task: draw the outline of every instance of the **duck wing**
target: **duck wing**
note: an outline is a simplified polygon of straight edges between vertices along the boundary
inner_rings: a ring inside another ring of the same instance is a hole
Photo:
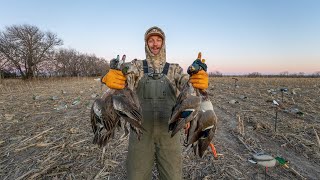
[[[133,131],[140,137],[142,133],[142,130],[146,131],[145,130],[142,126],[142,117],[141,108],[138,102],[138,105],[134,100],[135,98],[133,97],[134,93],[128,92],[132,90],[126,89],[123,91],[113,95],[112,97],[112,101],[113,107],[120,118],[130,123],[130,126]]]
[[[91,111],[91,122],[92,128],[94,135],[93,144],[97,144],[101,147],[106,145],[108,143],[109,139],[113,137],[114,135],[114,131],[117,126],[119,123],[120,118],[119,117],[114,110],[112,106],[111,99],[111,95],[109,96],[105,96],[106,98],[105,99],[99,98],[95,100],[92,106]]]
[[[116,90],[108,89],[104,95],[100,98],[96,99],[93,104],[91,110],[91,123],[94,135],[93,143],[97,144],[101,147],[106,145],[110,139],[110,138],[114,137],[116,127],[121,127],[121,119],[129,123],[132,130],[140,137],[144,129],[141,124],[142,121],[141,108],[134,93],[128,89],[120,90]]]
[[[186,124],[194,119],[197,115],[200,107],[200,103],[201,101],[200,97],[196,95],[196,91],[190,84],[190,83],[186,83],[186,84],[181,92],[178,97],[176,105],[172,108],[172,113],[168,123],[169,125],[169,131],[172,131],[171,136],[172,137],[183,128]]]
[[[200,98],[195,96],[192,96],[184,101],[180,104],[177,104],[174,108],[172,115],[169,121],[169,131],[172,131],[171,137],[172,137],[183,128],[184,128],[187,123],[191,121],[197,116],[200,106]]]
[[[171,117],[169,121],[169,124],[174,122],[178,120],[178,119],[182,117],[184,118],[188,117],[189,114],[183,112],[188,111],[198,111],[200,107],[200,103],[201,101],[199,97],[195,96],[190,96],[190,97],[181,102],[176,104],[173,109]]]
[[[204,154],[204,153],[208,148],[208,147],[210,144],[214,136],[215,132],[216,131],[212,129],[208,129],[207,132],[203,133],[203,135],[198,141],[198,152],[200,157],[202,158]]]

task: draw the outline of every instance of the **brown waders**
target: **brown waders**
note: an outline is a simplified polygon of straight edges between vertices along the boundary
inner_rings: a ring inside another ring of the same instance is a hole
[[[175,91],[170,84],[166,76],[168,69],[168,63],[165,67],[163,73],[157,74],[148,74],[145,67],[146,63],[144,61],[144,75],[140,81],[137,88],[137,92],[143,113],[143,120],[142,125],[146,130],[139,141],[134,133],[130,133],[129,144],[129,148],[127,160],[127,175],[129,180],[150,180],[152,177],[152,169],[154,164],[154,160],[156,160],[156,164],[161,180],[182,180],[182,161],[181,157],[180,134],[176,134],[172,139],[168,130],[168,121],[170,117],[172,108],[176,102],[176,98]]]

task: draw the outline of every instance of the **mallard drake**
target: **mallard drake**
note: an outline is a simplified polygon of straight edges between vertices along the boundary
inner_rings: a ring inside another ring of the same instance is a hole
[[[185,87],[183,89],[178,98],[177,103],[173,108],[171,117],[169,121],[169,128],[172,132],[172,137],[181,129],[185,126],[187,139],[185,141],[185,145],[189,146],[193,146],[196,152],[198,152],[200,157],[203,157],[204,153],[210,144],[214,136],[217,122],[217,118],[214,112],[212,103],[209,98],[208,93],[204,90],[195,89],[190,83],[186,83]],[[201,62],[201,53],[199,53],[198,57],[188,69],[188,73],[191,75],[196,73],[201,70],[205,70],[206,72],[207,67],[203,59]]]
[[[217,118],[217,117],[213,109],[213,106],[208,96],[207,92],[203,91],[200,91],[201,96],[201,100],[200,109],[198,114],[196,118],[190,123],[190,127],[187,131],[187,145],[192,144],[198,148],[198,150],[194,152],[198,152],[200,157],[203,157],[204,153],[207,149],[213,139],[216,130]]]
[[[190,83],[186,83],[183,89],[179,95],[177,99],[177,103],[176,104],[173,108],[171,117],[169,121],[169,131],[172,131],[171,136],[172,137],[184,127],[188,123],[194,119],[198,114],[200,107],[201,98],[198,96],[196,91]]]

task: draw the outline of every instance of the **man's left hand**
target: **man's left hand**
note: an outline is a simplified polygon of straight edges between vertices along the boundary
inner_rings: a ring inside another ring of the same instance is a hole
[[[209,77],[207,72],[203,70],[200,70],[199,72],[190,76],[190,80],[189,81],[195,89],[196,88],[202,90],[204,90],[208,88]]]

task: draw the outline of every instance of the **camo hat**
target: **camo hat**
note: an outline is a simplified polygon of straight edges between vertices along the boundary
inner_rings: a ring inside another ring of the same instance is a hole
[[[164,42],[165,38],[165,35],[163,31],[158,27],[156,26],[154,26],[150,28],[146,31],[145,36],[145,41],[147,41],[149,37],[153,35],[157,35],[161,37],[163,40]]]

